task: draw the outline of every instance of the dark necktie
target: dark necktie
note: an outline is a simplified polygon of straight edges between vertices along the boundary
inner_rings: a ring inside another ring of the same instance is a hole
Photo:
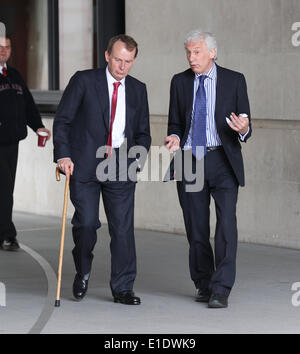
[[[8,68],[4,67],[2,69],[2,75],[5,77],[7,77],[7,69]]]
[[[121,84],[120,82],[115,82],[114,84],[113,82],[114,88],[114,89],[112,97],[111,111],[110,126],[109,134],[107,144],[107,155],[110,156],[111,156],[112,150],[112,135],[113,125],[115,117],[117,103],[118,89]]]
[[[207,77],[206,75],[201,75],[199,78],[199,86],[196,94],[194,110],[193,128],[192,137],[192,152],[198,161],[205,156],[206,152],[206,94],[204,86],[204,82]],[[205,148],[204,149],[202,154],[201,148],[197,153],[196,148],[197,146]]]

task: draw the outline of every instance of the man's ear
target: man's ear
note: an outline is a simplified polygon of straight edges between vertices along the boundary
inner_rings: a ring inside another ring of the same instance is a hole
[[[216,51],[217,50],[214,49],[210,50],[210,58],[213,59],[214,59],[216,55]]]
[[[109,56],[110,56],[108,52],[106,50],[105,52],[105,58],[108,63],[109,61]]]

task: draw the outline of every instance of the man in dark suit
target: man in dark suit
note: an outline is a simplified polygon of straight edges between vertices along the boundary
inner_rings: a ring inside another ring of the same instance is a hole
[[[70,184],[70,198],[75,208],[75,212],[72,220],[75,247],[73,253],[76,270],[76,274],[73,285],[73,293],[76,300],[81,300],[86,294],[92,265],[93,251],[97,237],[96,231],[101,225],[99,219],[99,199],[101,193],[107,218],[111,240],[111,279],[110,284],[114,301],[124,304],[135,305],[141,304],[140,298],[134,295],[133,286],[136,275],[136,259],[134,235],[134,203],[135,181],[118,178],[121,162],[119,152],[126,141],[128,150],[134,146],[142,146],[148,151],[151,143],[148,106],[146,86],[128,74],[135,61],[138,50],[137,44],[134,39],[126,35],[119,35],[110,40],[105,56],[108,64],[106,69],[89,70],[78,72],[72,77],[64,93],[55,118],[53,130],[54,140],[54,159],[58,166],[67,176],[71,175]],[[117,156],[116,165],[116,180],[98,180],[96,170],[100,163],[113,159],[115,152]],[[107,145],[107,154],[102,158],[96,158],[97,149]],[[133,161],[126,157],[128,164]]]
[[[187,235],[190,247],[189,256],[190,273],[197,290],[196,301],[207,302],[209,308],[223,308],[228,306],[228,297],[235,281],[236,267],[237,237],[236,207],[239,186],[244,186],[244,169],[240,141],[246,142],[251,134],[250,112],[245,77],[241,74],[218,66],[215,62],[217,51],[216,41],[212,34],[196,29],[188,34],[185,44],[186,55],[191,68],[174,76],[171,83],[168,134],[166,138],[166,146],[172,151],[179,149],[192,151],[192,167],[196,166],[198,161],[202,158],[204,178],[203,190],[195,192],[189,192],[186,187],[191,183],[185,179],[186,171],[184,171],[182,180],[177,182],[177,187],[180,204],[182,208]],[[216,208],[215,258],[210,243],[210,212],[209,208],[211,195],[214,199]]]

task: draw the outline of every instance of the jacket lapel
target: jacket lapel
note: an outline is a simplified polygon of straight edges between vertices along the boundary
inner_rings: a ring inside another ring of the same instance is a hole
[[[222,106],[223,88],[225,87],[224,82],[224,77],[222,68],[220,66],[216,65],[217,69],[217,75],[216,94],[215,115],[215,119],[217,123],[217,121],[219,116],[220,109]]]
[[[128,137],[130,129],[133,125],[133,120],[135,112],[135,105],[136,107],[135,100],[135,93],[133,83],[130,76],[127,76],[125,80],[125,86],[126,114],[126,115],[125,136]]]
[[[96,82],[96,88],[98,101],[102,109],[103,114],[102,117],[105,126],[108,132],[109,130],[109,97],[107,81],[106,74],[104,69],[99,69]]]
[[[188,70],[187,73],[186,77],[184,90],[186,98],[187,105],[186,116],[186,120],[188,124],[190,124],[192,113],[193,108],[194,88],[194,83],[195,75],[192,70]]]

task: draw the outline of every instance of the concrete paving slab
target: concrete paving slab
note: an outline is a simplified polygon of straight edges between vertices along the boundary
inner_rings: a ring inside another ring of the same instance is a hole
[[[0,251],[0,281],[6,288],[6,305],[0,307],[0,333],[118,333],[142,333],[159,334],[163,333],[190,334],[213,333],[300,333],[300,307],[296,306],[300,297],[291,285],[300,281],[300,250],[289,249],[243,243],[239,244],[236,284],[229,299],[229,308],[219,310],[208,309],[206,304],[201,304],[194,301],[195,289],[189,277],[188,262],[188,245],[184,235],[170,234],[136,229],[136,244],[138,260],[138,273],[135,285],[135,293],[142,298],[142,305],[132,307],[113,303],[109,286],[110,268],[109,233],[105,225],[98,231],[98,241],[94,251],[94,259],[88,294],[82,302],[75,302],[72,297],[72,284],[75,272],[71,251],[73,247],[70,219],[66,232],[61,299],[61,308],[54,308],[56,281],[55,275],[57,271],[59,248],[61,220],[57,218],[17,213],[14,217],[18,233],[18,240],[24,247],[17,252]],[[294,305],[291,303],[294,295]]]

